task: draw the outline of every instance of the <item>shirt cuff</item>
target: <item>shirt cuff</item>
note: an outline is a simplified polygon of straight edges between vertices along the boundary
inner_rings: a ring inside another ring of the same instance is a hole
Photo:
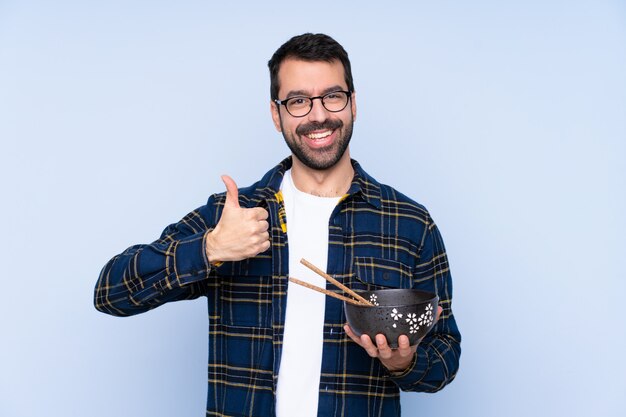
[[[167,260],[168,267],[173,266],[176,280],[180,286],[182,286],[208,278],[211,267],[206,254],[205,243],[207,233],[199,233],[180,240],[172,249]]]
[[[397,372],[390,372],[390,379],[396,383],[400,388],[409,387],[416,384],[418,382],[424,377],[428,370],[429,358],[428,354],[425,348],[418,346],[412,362],[405,371]]]

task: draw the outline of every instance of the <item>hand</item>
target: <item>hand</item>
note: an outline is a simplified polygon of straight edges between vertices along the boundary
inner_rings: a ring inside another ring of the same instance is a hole
[[[370,337],[364,333],[358,338],[347,324],[343,327],[347,335],[356,343],[365,349],[370,357],[378,358],[387,369],[392,372],[405,371],[410,365],[419,343],[410,347],[407,335],[400,335],[398,339],[398,349],[390,349],[384,334],[376,334],[376,344],[374,344]],[[443,310],[441,306],[438,306],[435,322],[438,320]]]
[[[224,207],[219,221],[215,228],[207,234],[205,251],[210,262],[231,261],[237,261],[252,257],[270,248],[268,214],[266,209],[260,207],[250,208],[241,208],[238,199],[238,189],[234,180],[226,175],[222,175],[222,179],[227,189]]]

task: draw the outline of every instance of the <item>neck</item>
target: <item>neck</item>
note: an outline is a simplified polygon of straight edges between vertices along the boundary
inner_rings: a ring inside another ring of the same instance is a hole
[[[350,159],[349,152],[347,149],[341,159],[333,166],[325,170],[316,170],[308,167],[294,156],[292,158],[293,162],[291,170],[291,174],[293,182],[297,189],[306,193],[321,197],[340,197],[347,193],[354,176],[354,171]]]

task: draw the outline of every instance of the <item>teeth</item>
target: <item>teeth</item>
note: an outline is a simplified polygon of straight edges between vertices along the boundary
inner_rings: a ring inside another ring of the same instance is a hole
[[[306,136],[312,139],[319,139],[324,138],[328,136],[333,132],[330,131],[324,131],[326,132],[318,133],[311,133]]]

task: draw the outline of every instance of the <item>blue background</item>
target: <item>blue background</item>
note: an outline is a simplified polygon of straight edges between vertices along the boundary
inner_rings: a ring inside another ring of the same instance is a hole
[[[619,1],[491,1],[335,2],[67,1],[20,1],[0,0],[0,158],[2,238],[0,242],[0,416],[202,416],[204,412],[206,388],[207,324],[205,300],[169,304],[144,315],[121,319],[98,314],[92,306],[92,288],[105,261],[132,244],[153,241],[164,227],[205,202],[209,194],[224,190],[218,175],[228,172],[241,186],[252,183],[289,153],[270,120],[267,59],[290,36],[308,31],[329,33],[345,46],[351,57],[357,93],[358,115],[351,150],[369,173],[427,205],[441,229],[448,249],[455,282],[455,312],[464,337],[461,369],[456,380],[440,394],[402,394],[405,416],[623,416],[626,412],[626,334],[623,319],[626,189],[626,3]]]

